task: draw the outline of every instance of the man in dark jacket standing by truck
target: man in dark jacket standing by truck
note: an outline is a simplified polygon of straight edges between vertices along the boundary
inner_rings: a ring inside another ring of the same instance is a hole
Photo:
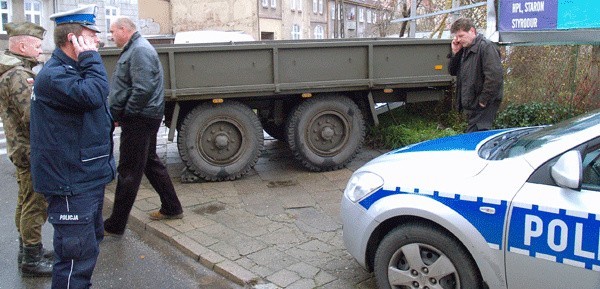
[[[451,43],[452,53],[449,64],[449,71],[451,75],[456,76],[456,90],[458,110],[463,112],[468,120],[466,132],[482,131],[491,129],[503,96],[503,70],[500,57],[500,53],[496,45],[477,32],[471,20],[464,18],[460,18],[451,25],[451,33],[455,35]]]
[[[115,68],[111,81],[111,91],[109,97],[110,108],[114,118],[119,124],[122,130],[121,134],[120,155],[118,167],[118,178],[113,209],[111,216],[105,220],[105,234],[121,235],[124,233],[128,218],[136,197],[142,177],[145,174],[152,186],[157,192],[161,201],[161,210],[150,212],[150,218],[154,220],[171,219],[181,219],[183,215],[183,210],[165,166],[156,153],[157,134],[164,115],[164,89],[162,65],[154,48],[137,30],[135,23],[127,18],[120,18],[111,24],[110,31],[117,46],[123,49]]]
[[[48,220],[54,227],[54,246],[56,258],[52,274],[52,288],[89,288],[99,252],[99,244],[103,237],[103,225],[102,212],[105,186],[114,179],[115,171],[112,136],[113,122],[106,101],[109,90],[107,74],[97,48],[99,40],[96,34],[100,32],[95,25],[95,4],[49,16],[55,22],[54,41],[57,47],[36,78],[31,99],[31,167],[34,190],[43,194],[48,202]]]

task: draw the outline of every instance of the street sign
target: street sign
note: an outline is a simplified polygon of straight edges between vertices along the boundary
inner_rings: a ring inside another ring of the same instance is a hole
[[[498,6],[498,30],[500,34],[500,41],[505,42],[548,43],[599,43],[600,27],[600,19],[597,14],[600,9],[600,1],[593,0],[500,0]]]

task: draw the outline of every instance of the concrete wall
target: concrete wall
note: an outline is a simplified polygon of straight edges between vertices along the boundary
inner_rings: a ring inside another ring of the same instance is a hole
[[[144,35],[173,34],[173,28],[171,20],[171,2],[164,0],[143,0],[143,5],[139,5],[139,18],[140,32]]]
[[[222,31],[234,30],[243,31],[251,35],[256,39],[260,38],[258,27],[258,13],[257,9],[258,5],[257,0],[171,0],[171,16],[174,33],[181,31],[206,30],[224,30]]]
[[[282,31],[282,23],[280,19],[271,19],[261,18],[260,21],[260,31],[263,32],[273,33],[273,40],[277,40],[286,39],[288,38],[283,38]]]

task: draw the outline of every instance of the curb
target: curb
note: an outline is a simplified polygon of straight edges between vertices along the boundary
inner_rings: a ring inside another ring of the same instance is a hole
[[[260,283],[262,278],[249,271],[215,252],[203,246],[192,239],[182,234],[160,221],[150,220],[145,212],[138,209],[134,206],[131,211],[128,223],[129,229],[138,233],[149,233],[162,239],[175,246],[179,251],[195,260],[207,268],[221,275],[231,281],[241,286],[251,286]],[[107,186],[106,190],[111,192],[111,194],[105,194],[104,200],[105,206],[111,209],[114,203],[114,196],[112,186],[117,181],[114,181]]]

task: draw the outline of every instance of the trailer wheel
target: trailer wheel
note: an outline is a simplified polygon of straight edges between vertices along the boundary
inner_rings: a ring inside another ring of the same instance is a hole
[[[297,106],[288,120],[287,133],[288,144],[297,159],[307,168],[313,171],[325,171],[334,170],[344,167],[354,158],[364,142],[365,132],[365,123],[360,109],[351,99],[341,96],[330,96],[322,98],[315,98],[304,101]]]
[[[190,171],[202,178],[209,181],[218,181],[238,179],[249,171],[256,163],[263,148],[263,131],[259,120],[255,113],[248,107],[238,102],[227,102],[229,103],[215,105],[210,103],[205,103],[192,110],[185,118],[178,136],[178,149],[182,159]]]

